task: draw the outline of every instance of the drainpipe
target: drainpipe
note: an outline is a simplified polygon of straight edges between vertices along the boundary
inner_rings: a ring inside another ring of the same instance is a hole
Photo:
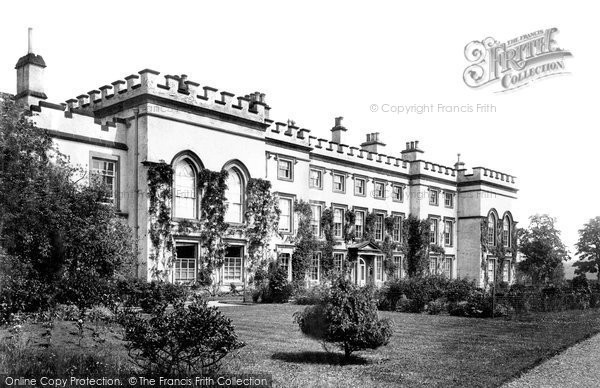
[[[136,263],[136,272],[138,279],[140,276],[140,269],[139,246],[139,175],[139,127],[138,129],[139,112],[139,108],[134,108],[133,111],[135,117],[134,120],[134,173],[134,206],[133,208],[135,236],[135,250],[137,258]]]

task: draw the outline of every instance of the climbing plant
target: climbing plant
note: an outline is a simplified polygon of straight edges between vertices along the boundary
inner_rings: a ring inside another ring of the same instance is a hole
[[[225,193],[227,188],[226,181],[228,176],[228,172],[224,170],[217,172],[206,169],[200,171],[198,179],[198,187],[202,193],[202,198],[200,210],[200,219],[202,226],[200,232],[201,244],[205,250],[205,263],[209,269],[217,268],[223,263],[226,246],[224,242],[223,237],[229,226],[225,221],[225,215],[227,208]]]
[[[421,277],[427,274],[429,263],[430,235],[430,224],[429,220],[422,220],[410,214],[403,224],[403,232],[404,236],[402,244],[402,249],[406,257],[407,271],[409,277]]]
[[[273,195],[271,191],[272,186],[270,181],[261,179],[251,178],[248,183],[247,188],[247,209],[246,213],[247,225],[245,231],[246,236],[248,239],[248,255],[250,263],[250,269],[254,268],[260,263],[265,260],[266,253],[266,249],[272,235],[277,232],[278,228],[280,213],[277,196]]]
[[[381,249],[384,254],[384,269],[390,277],[397,271],[397,266],[393,260],[393,252],[398,249],[399,243],[393,241],[393,234],[395,217],[396,216],[392,215],[385,218],[385,235],[383,241],[381,245]]]
[[[320,226],[325,239],[320,245],[321,257],[321,265],[324,276],[328,277],[331,273],[333,269],[333,253],[335,244],[334,229],[334,216],[332,208],[329,207],[323,210],[320,221]]]
[[[306,273],[310,266],[313,254],[318,249],[318,243],[316,238],[313,233],[311,225],[312,213],[311,207],[309,203],[298,199],[294,204],[294,211],[298,220],[298,225],[296,234],[294,238],[295,248],[292,257],[292,271],[293,281],[300,284],[304,281]]]
[[[363,234],[363,240],[366,241],[375,242],[375,232],[376,214],[373,212],[367,214],[365,218],[365,222]]]
[[[351,242],[356,238],[355,229],[356,213],[350,209],[345,212],[345,218],[344,229],[343,234],[345,243],[347,244]]]
[[[149,256],[151,264],[151,276],[155,279],[164,279],[176,256],[175,246],[172,233],[171,216],[171,212],[173,171],[171,166],[164,162],[148,164],[147,179],[148,179],[149,213],[149,219],[150,223],[149,232],[149,236],[152,247],[152,251]]]

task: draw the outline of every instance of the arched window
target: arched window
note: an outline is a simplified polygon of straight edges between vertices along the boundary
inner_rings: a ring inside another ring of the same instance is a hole
[[[503,243],[504,247],[510,247],[511,245],[511,225],[510,219],[508,215],[506,215],[503,220]]]
[[[496,244],[496,217],[494,213],[490,213],[488,216],[488,239],[487,237],[488,246],[495,246]]]
[[[225,222],[236,223],[243,223],[243,205],[244,183],[243,179],[239,171],[234,168],[228,170],[229,173],[227,181],[227,186],[226,197],[228,206],[225,218]]]
[[[188,160],[182,159],[175,164],[174,191],[174,217],[183,218],[197,218],[197,201],[196,172],[194,168]]]

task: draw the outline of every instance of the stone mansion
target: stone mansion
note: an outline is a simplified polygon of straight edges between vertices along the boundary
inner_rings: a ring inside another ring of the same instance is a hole
[[[466,168],[460,160],[451,167],[427,160],[418,141],[408,141],[402,149],[386,146],[378,133],[369,133],[359,146],[345,144],[346,129],[340,116],[335,118],[329,139],[313,136],[311,130],[297,126],[293,121],[280,122],[272,120],[264,94],[256,92],[240,96],[189,80],[185,75],[162,75],[157,71],[145,69],[61,103],[50,102],[44,91],[44,59],[30,51],[16,63],[17,93],[9,96],[26,106],[37,126],[46,129],[60,150],[73,163],[100,177],[112,190],[112,202],[136,233],[139,240],[138,277],[150,279],[151,244],[149,234],[148,165],[164,161],[172,166],[174,173],[171,213],[173,221],[198,218],[202,193],[197,188],[198,173],[204,169],[229,171],[226,194],[228,205],[225,219],[231,226],[245,223],[246,185],[251,177],[270,180],[281,210],[278,235],[271,239],[269,249],[291,276],[294,245],[289,239],[297,230],[298,222],[294,209],[295,200],[303,200],[311,204],[314,234],[321,236],[319,221],[325,208],[333,210],[334,236],[339,239],[334,247],[334,266],[341,266],[349,250],[356,250],[357,258],[349,272],[355,283],[380,285],[391,276],[407,276],[401,250],[392,255],[397,269],[393,275],[384,271],[384,255],[378,244],[384,236],[384,219],[394,216],[393,241],[400,242],[403,219],[411,215],[431,221],[431,243],[443,247],[443,252],[430,255],[430,271],[448,276],[474,279],[482,285],[498,271],[506,282],[514,279],[514,257],[508,254],[501,269],[497,268],[498,258],[484,248],[482,232],[487,241],[500,241],[511,249],[511,236],[516,223],[510,211],[518,193],[514,176],[484,167]],[[194,282],[202,262],[202,248],[194,235],[174,234],[176,258],[166,270],[172,282]],[[229,233],[225,238],[227,245],[224,265],[215,270],[214,277],[225,286],[247,282],[247,240],[243,233]],[[316,251],[307,274],[307,283],[319,283],[322,278],[321,255]],[[351,210],[355,213],[355,241],[345,243],[341,236],[346,221],[345,212]],[[366,216],[375,213],[375,243],[362,242]]]

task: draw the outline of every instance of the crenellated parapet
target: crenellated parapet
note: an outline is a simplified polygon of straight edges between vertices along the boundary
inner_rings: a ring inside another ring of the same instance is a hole
[[[456,180],[457,172],[454,168],[439,164],[427,161],[421,160],[417,160],[410,162],[411,167],[410,170],[411,174],[418,175],[424,175],[440,177],[444,177],[445,179]]]
[[[237,96],[227,91],[221,91],[208,85],[202,86],[198,83],[187,79],[187,75],[168,75],[160,76],[160,72],[149,69],[145,69],[136,74],[132,74],[126,77],[80,95],[75,98],[67,100],[67,110],[73,112],[86,112],[101,115],[103,111],[109,111],[111,107],[142,96],[148,96],[153,98],[159,103],[171,103],[177,106],[186,105],[190,107],[196,107],[203,110],[217,112],[223,115],[233,116],[265,124],[269,117],[270,107],[265,103],[265,94],[256,92],[242,96]]]
[[[484,167],[473,167],[471,172],[467,172],[467,170],[459,170],[458,181],[463,183],[476,182],[488,182],[493,184],[497,184],[516,189],[517,185],[515,176],[504,173]]]

